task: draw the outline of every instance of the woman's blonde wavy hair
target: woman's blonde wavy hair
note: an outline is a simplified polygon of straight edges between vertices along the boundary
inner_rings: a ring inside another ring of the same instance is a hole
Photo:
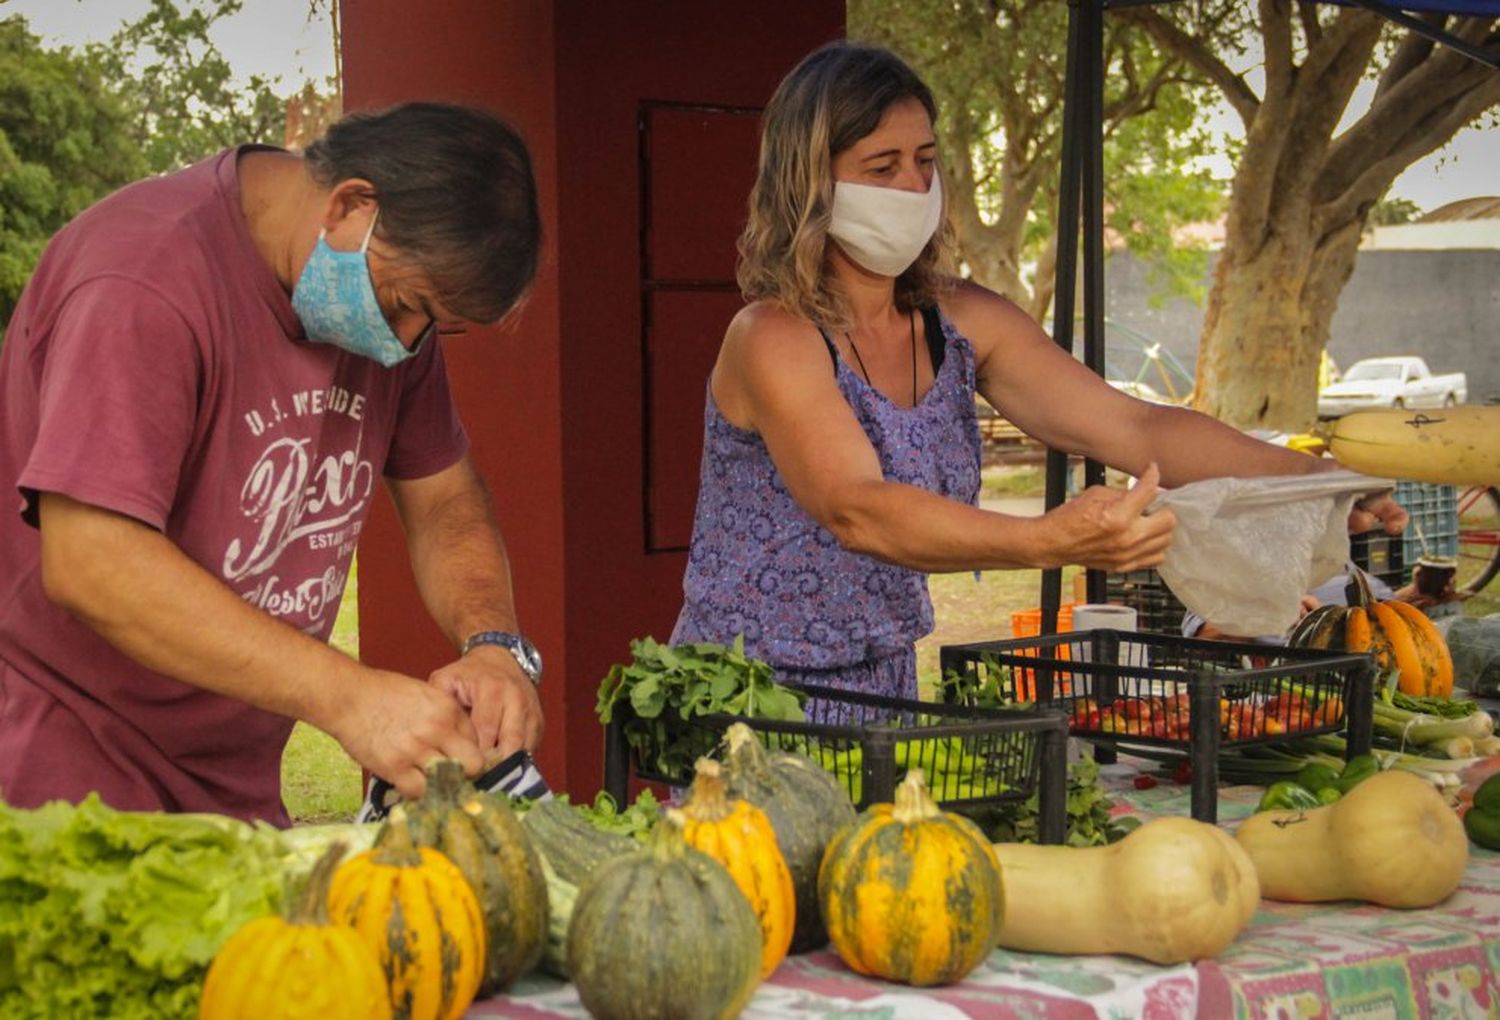
[[[873,131],[891,104],[913,98],[921,102],[935,124],[938,112],[931,92],[911,68],[889,51],[876,46],[841,41],[824,46],[806,57],[779,85],[764,114],[757,178],[750,195],[748,222],[738,241],[737,280],[746,301],[769,299],[823,327],[841,331],[852,326],[848,305],[825,266],[833,192],[832,159]],[[896,306],[904,311],[931,305],[954,283],[949,265],[954,233],[947,219],[946,206],[938,230],[911,267],[896,279]]]

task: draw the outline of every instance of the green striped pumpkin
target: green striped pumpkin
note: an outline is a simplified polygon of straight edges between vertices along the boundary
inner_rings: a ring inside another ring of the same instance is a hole
[[[897,789],[895,803],[873,805],[830,843],[819,872],[819,897],[831,940],[844,963],[860,974],[921,986],[959,982],[995,948],[1003,916],[1003,895],[999,865],[992,845],[969,819],[941,811],[930,797],[920,769],[912,769]]]
[[[548,893],[540,862],[526,832],[504,798],[479,793],[466,778],[460,762],[442,758],[427,767],[427,789],[419,800],[404,805],[412,842],[440,851],[461,870],[478,897],[485,922],[487,946],[484,977],[479,990],[480,997],[488,997],[508,987],[520,976],[535,968],[542,955],[548,929]],[[379,846],[387,839],[388,827],[376,838]]]
[[[766,814],[776,835],[778,846],[792,876],[796,904],[795,921],[790,950],[794,954],[825,946],[829,938],[818,907],[817,881],[819,868],[826,846],[840,829],[855,820],[856,813],[846,793],[828,772],[804,755],[766,750],[749,727],[737,722],[726,731],[727,752],[724,767],[728,797],[752,803]]]
[[[579,890],[568,935],[568,968],[588,1014],[600,1020],[646,1020],[650,1018],[730,1018],[739,1014],[758,986],[762,947],[761,928],[748,901],[722,865],[684,843],[681,812],[673,810],[656,824],[648,847],[603,863]]]

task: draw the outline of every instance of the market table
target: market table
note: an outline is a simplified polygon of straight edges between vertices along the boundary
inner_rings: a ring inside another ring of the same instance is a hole
[[[998,950],[960,985],[939,989],[916,989],[865,979],[850,972],[830,949],[790,958],[761,987],[743,1015],[748,1020],[873,1017],[888,1020],[939,1020],[967,1018],[1026,1018],[1032,1020],[1281,1018],[1291,1019],[1348,1017],[1432,1020],[1500,1017],[1500,854],[1474,847],[1464,881],[1454,895],[1438,907],[1419,911],[1399,911],[1351,904],[1301,905],[1264,901],[1250,928],[1215,961],[1165,967],[1116,956],[1068,957]],[[534,974],[506,995],[474,1003],[466,1016],[538,1019],[587,1017],[571,984]],[[1124,760],[1103,769],[1104,780],[1122,813],[1188,815],[1188,787],[1168,783],[1137,791],[1132,781],[1146,763]],[[1220,819],[1230,826],[1250,812],[1262,791],[1254,787],[1220,788]]]

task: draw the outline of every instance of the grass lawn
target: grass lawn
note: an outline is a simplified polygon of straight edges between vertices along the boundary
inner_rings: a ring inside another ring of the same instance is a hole
[[[282,763],[282,786],[284,800],[294,824],[316,824],[351,821],[362,802],[361,768],[331,736],[308,724],[298,721],[285,750]],[[335,648],[358,657],[358,580],[356,563],[349,578],[330,642]]]

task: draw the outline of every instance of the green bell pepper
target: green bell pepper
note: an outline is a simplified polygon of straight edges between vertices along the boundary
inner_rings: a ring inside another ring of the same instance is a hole
[[[1356,757],[1346,762],[1335,784],[1341,793],[1346,794],[1357,785],[1380,771],[1379,763],[1373,755],[1365,754]]]
[[[1310,762],[1299,770],[1293,778],[1298,784],[1315,793],[1327,788],[1335,787],[1339,779],[1339,772],[1327,765],[1320,762]]]
[[[1307,810],[1320,807],[1318,796],[1294,781],[1280,781],[1271,785],[1260,800],[1257,811],[1276,810]]]
[[[1325,805],[1333,803],[1342,797],[1341,791],[1335,786],[1326,786],[1316,791],[1315,795],[1320,804]]]
[[[1477,845],[1492,850],[1500,850],[1500,772],[1487,779],[1476,791],[1472,805],[1464,816],[1464,826],[1470,840]]]

